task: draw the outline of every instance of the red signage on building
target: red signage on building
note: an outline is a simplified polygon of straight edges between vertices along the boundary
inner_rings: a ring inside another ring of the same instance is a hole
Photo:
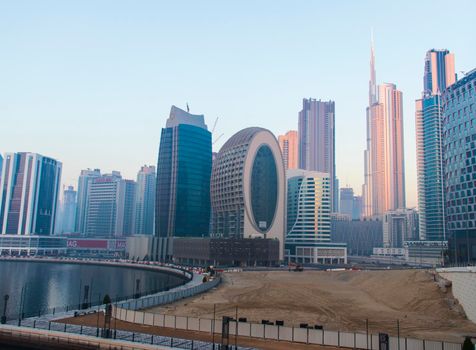
[[[126,240],[120,239],[122,240],[110,239],[68,239],[67,243],[67,247],[71,249],[90,249],[113,250],[125,250],[126,246]]]
[[[104,240],[98,239],[68,239],[67,246],[69,248],[90,248],[103,249],[107,249],[108,241],[109,240],[103,239]]]

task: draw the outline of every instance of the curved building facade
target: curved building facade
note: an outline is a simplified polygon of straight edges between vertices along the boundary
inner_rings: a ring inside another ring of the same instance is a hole
[[[332,243],[330,238],[331,230],[331,174],[299,169],[293,169],[287,171],[287,232],[285,244],[285,255],[288,261],[313,264],[324,263],[328,264],[339,263],[346,263],[346,245],[341,243]]]
[[[280,258],[282,258],[285,226],[285,172],[279,145],[274,135],[268,130],[256,127],[252,127],[240,131],[231,137],[222,147],[214,160],[211,179],[211,194],[212,216],[211,235],[216,237],[251,238],[261,237],[278,239],[280,243]]]

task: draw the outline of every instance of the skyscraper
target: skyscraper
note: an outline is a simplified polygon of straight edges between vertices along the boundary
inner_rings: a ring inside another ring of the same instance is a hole
[[[405,196],[405,185],[403,128],[402,94],[394,84],[386,83],[376,86],[376,80],[374,50],[372,41],[370,65],[369,98],[369,106],[367,110],[367,145],[364,155],[365,182],[363,187],[364,213],[365,217],[380,216],[387,211],[405,207],[406,203]]]
[[[331,199],[331,183],[329,174],[299,169],[292,169],[287,172],[287,231],[285,243],[286,257],[291,261],[306,263],[328,263],[337,262],[346,263],[346,251],[345,244],[339,244],[331,243],[331,209],[330,205]]]
[[[59,161],[34,153],[19,152],[21,153],[6,153],[4,163],[0,185],[0,234],[39,235],[52,235],[54,230],[62,165]]]
[[[396,210],[388,211],[384,214],[382,219],[383,235],[383,246],[387,248],[402,248],[405,241],[415,241],[418,237],[418,215],[415,209],[406,209],[402,208]]]
[[[440,99],[443,107],[443,158],[446,196],[446,217],[448,232],[449,251],[456,261],[465,263],[476,262],[476,188],[475,184],[476,178],[476,68],[447,88]]]
[[[126,180],[122,178],[119,172],[113,170],[112,174],[106,174],[95,178],[89,183],[86,208],[85,223],[85,232],[87,236],[94,237],[117,237],[132,234],[133,205],[135,196],[135,182],[131,180]]]
[[[353,203],[353,209],[352,220],[360,220],[360,219],[362,215],[362,197],[360,196],[354,196]]]
[[[298,140],[298,132],[294,130],[290,130],[284,135],[278,136],[278,140],[281,150],[283,157],[285,169],[297,169],[298,167],[299,154],[298,149],[299,149]]]
[[[156,175],[155,166],[148,166],[144,165],[138,173],[137,176],[137,185],[135,201],[134,216],[134,234],[153,234],[154,230],[154,217],[156,182]]]
[[[283,259],[285,223],[285,193],[286,189],[284,165],[279,145],[274,135],[268,130],[257,127],[251,127],[242,130],[233,135],[221,148],[213,164],[213,169],[211,179],[211,198],[213,214],[212,229],[211,233],[213,237],[238,238],[275,238],[279,240],[280,252],[280,259]]]
[[[184,237],[200,237],[209,235],[210,205],[210,179],[212,163],[212,151],[211,134],[207,129],[203,115],[193,115],[172,105],[169,118],[166,123],[166,128],[162,129],[158,159],[157,172],[155,230],[157,236],[161,238]],[[170,241],[161,241],[160,253],[162,257],[171,253],[168,247],[163,247]]]
[[[77,205],[75,221],[75,232],[83,234],[85,233],[87,203],[89,186],[94,179],[101,176],[101,173],[99,169],[87,169],[81,171],[78,181]]]
[[[354,196],[354,192],[352,188],[341,188],[340,191],[340,213],[343,214],[348,215],[350,219],[353,215]]]
[[[75,191],[73,186],[68,186],[68,188],[63,191],[63,200],[61,206],[62,217],[61,224],[61,233],[70,233],[74,232],[75,226],[76,204],[76,198],[77,192]]]
[[[432,49],[427,52],[425,60],[422,98],[416,101],[416,111],[415,115],[417,150],[418,197],[419,213],[420,239],[442,241],[446,240],[444,176],[443,175],[443,149],[442,145],[443,109],[441,102],[441,94],[451,85],[455,82],[454,55],[447,50],[438,50]]]
[[[298,129],[299,143],[299,168],[307,170],[329,173],[331,181],[331,208],[333,212],[338,210],[338,193],[335,189],[338,187],[336,178],[335,167],[335,105],[334,101],[324,101],[308,98],[310,99],[303,99],[303,107],[299,114],[299,125]]]
[[[122,235],[130,235],[135,233],[134,216],[135,206],[135,202],[137,185],[136,181],[124,179],[122,184],[124,187],[124,193],[123,202],[119,201],[120,205],[123,205],[123,222]]]
[[[286,242],[297,240],[301,240],[313,242],[330,242],[330,231],[331,221],[330,198],[331,198],[329,174],[298,169],[288,172],[287,177],[288,186],[287,201],[287,231]]]

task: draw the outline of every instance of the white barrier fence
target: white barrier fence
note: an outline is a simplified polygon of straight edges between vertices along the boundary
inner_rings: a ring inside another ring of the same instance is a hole
[[[379,350],[378,334],[369,334],[354,332],[344,332],[316,329],[241,322],[230,321],[229,330],[230,337],[238,336],[312,344],[362,349]],[[117,308],[113,310],[113,314],[120,320],[152,326],[163,327],[177,329],[221,334],[221,320],[216,320],[193,317],[169,315]],[[461,344],[442,341],[435,341],[389,336],[389,350],[461,350]],[[397,341],[400,340],[400,347]]]
[[[188,286],[186,285],[152,295],[120,302],[115,305],[118,309],[122,309],[124,311],[129,310],[137,310],[165,304],[174,302],[178,300],[202,293],[210,289],[216,287],[220,282],[222,278],[218,277],[211,281],[192,286]]]

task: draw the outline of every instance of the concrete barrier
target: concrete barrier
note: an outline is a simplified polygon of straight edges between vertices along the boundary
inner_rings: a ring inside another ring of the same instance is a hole
[[[293,329],[292,327],[288,327],[280,326],[279,331],[279,340],[292,341],[293,341]]]
[[[323,344],[323,330],[314,329],[310,329],[309,332],[309,337],[308,342],[312,344]]]
[[[469,320],[476,323],[476,267],[462,267],[458,268],[448,268],[436,269],[440,276],[452,282],[452,292],[454,296],[459,302],[463,308]]]
[[[355,337],[355,333],[341,332],[340,335],[339,344],[341,347],[345,347],[354,348]]]
[[[264,325],[262,324],[251,324],[251,330],[250,335],[251,337],[260,338],[264,338]]]

